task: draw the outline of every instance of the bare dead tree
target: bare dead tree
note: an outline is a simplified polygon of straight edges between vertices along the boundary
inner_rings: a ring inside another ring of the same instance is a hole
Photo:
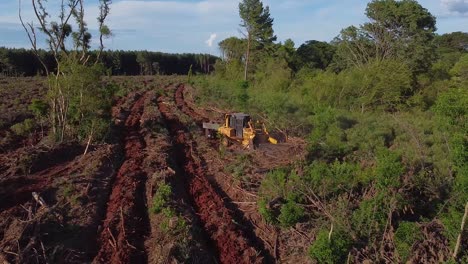
[[[77,63],[83,65],[88,65],[90,57],[89,51],[90,47],[91,35],[88,31],[87,25],[84,19],[85,15],[84,8],[84,0],[61,0],[60,10],[55,21],[50,21],[51,17],[45,5],[48,0],[31,0],[31,4],[34,12],[35,18],[39,24],[38,29],[46,36],[48,48],[52,53],[57,66],[54,71],[50,71],[42,58],[40,57],[37,42],[37,34],[33,22],[28,23],[24,23],[22,16],[21,1],[19,1],[19,17],[22,25],[28,37],[35,54],[44,68],[48,81],[51,108],[50,117],[52,124],[52,129],[54,134],[59,137],[60,141],[64,140],[66,128],[69,122],[68,117],[70,105],[70,95],[65,86],[60,82],[66,75],[63,69],[64,64]],[[100,33],[100,44],[98,56],[92,64],[97,64],[100,58],[100,54],[104,48],[103,38],[110,35],[110,31],[104,23],[110,11],[111,0],[100,0],[100,14],[98,18]],[[74,42],[73,48],[67,48],[67,39],[72,35]],[[72,26],[73,22],[78,31],[73,31]]]
[[[110,11],[110,4],[113,2],[110,0],[100,0],[101,5],[100,6],[100,13],[98,18],[100,37],[99,36],[100,42],[100,46],[96,61],[96,64],[100,59],[100,57],[104,48],[103,39],[112,35],[111,31],[107,25],[105,25],[105,21]]]

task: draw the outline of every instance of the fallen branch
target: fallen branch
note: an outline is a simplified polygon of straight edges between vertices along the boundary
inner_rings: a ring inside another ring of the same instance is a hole
[[[124,239],[126,237],[125,226],[122,207],[121,205],[120,209],[121,225],[122,230],[123,234]]]
[[[462,237],[462,234],[464,230],[464,225],[465,227],[466,220],[468,213],[468,201],[465,206],[464,216],[463,216],[461,224],[461,229],[459,234],[457,238],[457,240],[453,254],[453,259],[456,259],[459,249]]]
[[[112,247],[115,249],[117,248],[117,242],[115,238],[109,228],[107,228],[107,230],[110,235],[112,239],[112,242],[109,238],[109,241]]]
[[[44,200],[35,192],[32,192],[32,195],[33,197],[36,201],[38,203],[42,206],[47,208],[48,207]]]
[[[275,233],[275,238],[274,253],[274,257],[276,261],[278,258],[278,251],[279,237],[277,230]]]
[[[19,256],[19,254],[17,254],[17,253],[5,250],[2,252],[16,256]]]
[[[232,203],[237,204],[247,204],[254,205],[257,203],[255,202],[242,202],[232,201]]]
[[[93,135],[94,129],[93,131],[93,127],[92,130],[90,134],[89,139],[88,139],[86,147],[82,157],[83,158],[85,157],[88,151]]]

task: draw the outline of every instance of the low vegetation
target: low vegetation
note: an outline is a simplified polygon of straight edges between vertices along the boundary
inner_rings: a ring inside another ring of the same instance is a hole
[[[304,163],[271,171],[263,180],[259,189],[258,211],[267,222],[287,229],[298,223],[313,223],[315,236],[309,252],[310,258],[317,263],[343,263],[349,260],[360,262],[365,260],[403,262],[416,260],[415,252],[425,252],[425,260],[434,261],[430,252],[452,252],[443,256],[444,260],[466,260],[466,234],[459,228],[466,211],[468,181],[468,137],[468,92],[467,58],[468,34],[459,32],[442,35],[435,35],[435,17],[415,1],[377,0],[370,2],[365,12],[370,21],[358,28],[353,26],[344,29],[332,43],[308,41],[296,49],[290,40],[277,44],[264,36],[272,36],[270,20],[254,18],[270,14],[260,1],[243,1],[242,4],[265,8],[265,13],[251,14],[250,21],[240,8],[242,20],[254,24],[258,38],[251,40],[232,37],[219,42],[224,58],[216,63],[214,74],[195,78],[195,85],[199,87],[197,101],[202,104],[217,102],[218,106],[257,114],[279,129],[308,139],[308,156]],[[430,236],[423,227],[434,223],[441,226],[444,231],[442,235],[450,243],[436,242],[430,246],[422,242]],[[394,34],[389,25],[398,25],[400,37],[386,39]],[[250,61],[244,60],[249,51]],[[407,17],[406,12],[417,15]]]

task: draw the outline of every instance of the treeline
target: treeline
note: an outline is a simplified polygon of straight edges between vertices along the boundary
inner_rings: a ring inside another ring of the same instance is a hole
[[[468,33],[456,32],[440,35],[436,35],[436,18],[415,0],[372,0],[364,10],[369,22],[343,29],[332,42],[308,41],[297,47],[291,39],[277,44],[268,8],[260,0],[243,0],[239,7],[245,38],[230,37],[219,43],[223,60],[217,61],[213,75],[198,77],[196,86],[200,87],[198,100],[209,104],[218,103],[235,111],[246,111],[267,120],[267,124],[291,135],[298,135],[308,139],[308,156],[305,162],[270,172],[263,180],[258,191],[258,211],[266,221],[283,228],[309,226],[303,233],[312,234],[313,242],[303,251],[316,263],[468,263],[468,244],[467,227],[462,225],[468,214],[468,44]]]
[[[192,54],[188,53],[180,54],[172,54],[159,52],[143,51],[104,51],[101,55],[101,62],[106,69],[109,75],[147,75],[162,74],[166,75],[179,74],[187,74],[191,68],[193,73],[209,73],[213,70],[213,66],[218,57],[207,54]],[[44,71],[43,67],[32,50],[26,49],[16,49],[0,47],[0,74],[4,76],[27,76],[44,75]],[[56,70],[56,62],[52,53],[44,50],[39,50],[39,55],[45,63],[50,72]],[[97,57],[97,51],[90,52],[91,57]]]

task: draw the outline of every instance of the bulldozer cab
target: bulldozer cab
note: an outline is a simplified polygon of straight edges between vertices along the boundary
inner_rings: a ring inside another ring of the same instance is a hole
[[[243,132],[244,132],[244,128],[248,128],[249,126],[249,121],[251,121],[251,117],[249,115],[242,113],[236,113],[232,114],[227,114],[226,117],[226,127],[229,127],[234,129],[236,134],[236,137],[241,139],[244,137]]]

